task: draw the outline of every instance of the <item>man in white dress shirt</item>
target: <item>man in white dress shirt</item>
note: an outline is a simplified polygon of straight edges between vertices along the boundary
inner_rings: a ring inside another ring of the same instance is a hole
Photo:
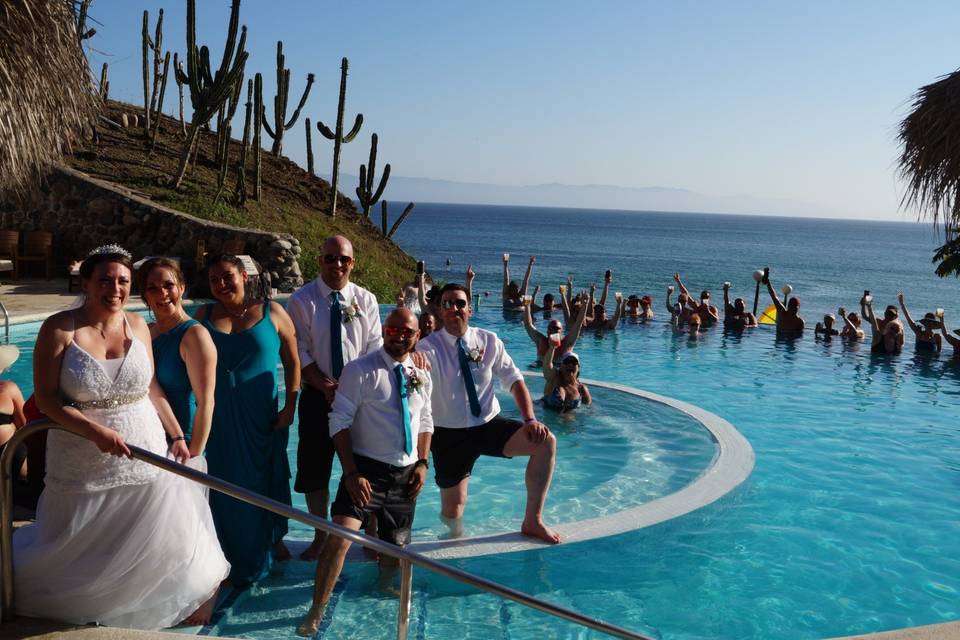
[[[358,531],[372,514],[377,518],[379,538],[402,547],[409,542],[417,497],[426,479],[433,424],[431,409],[431,376],[427,371],[416,367],[410,357],[419,336],[417,317],[407,308],[398,308],[391,312],[383,325],[383,348],[352,361],[343,368],[328,426],[344,471],[331,511],[336,524]],[[330,535],[325,541],[317,568],[313,604],[297,631],[299,635],[312,636],[316,633],[325,608],[341,570],[350,542]],[[395,567],[395,560],[382,556],[380,564]]]
[[[542,511],[552,476],[556,454],[556,438],[535,416],[532,400],[521,373],[507,353],[502,342],[493,332],[468,326],[472,311],[467,288],[458,284],[447,284],[441,292],[441,319],[443,327],[422,341],[416,349],[426,354],[430,362],[433,380],[432,408],[436,426],[432,448],[436,481],[441,490],[443,518],[455,536],[462,530],[462,517],[467,498],[469,477],[479,455],[499,457],[529,456],[525,477],[527,496],[526,511],[520,533],[554,543],[560,542],[560,535],[546,526],[542,519]],[[523,422],[500,417],[500,404],[495,396],[494,376],[505,389],[509,389],[523,418]]]
[[[355,265],[352,243],[342,235],[325,239],[321,247],[320,276],[294,293],[288,301],[287,310],[295,326],[302,373],[302,391],[299,403],[299,438],[295,490],[305,494],[309,512],[326,518],[329,499],[329,485],[335,449],[328,428],[328,415],[331,409],[343,367],[352,360],[380,349],[382,342],[378,303],[374,294],[350,282],[350,275]],[[317,558],[324,538],[317,531],[313,542],[301,555],[301,559],[310,560]]]

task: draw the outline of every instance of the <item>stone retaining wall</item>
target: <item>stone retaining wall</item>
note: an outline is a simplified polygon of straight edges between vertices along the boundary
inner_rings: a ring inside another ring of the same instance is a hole
[[[205,220],[165,207],[120,186],[97,179],[68,167],[57,167],[47,178],[44,184],[22,199],[0,200],[0,229],[53,231],[55,273],[66,275],[66,269],[70,260],[83,257],[95,246],[115,242],[130,250],[136,260],[149,255],[179,256],[187,272],[195,271],[198,239],[204,239],[208,254],[219,253],[225,240],[246,240],[246,252],[259,262],[270,275],[273,287],[287,292],[304,284],[298,261],[301,252],[299,241],[292,235],[240,228]]]

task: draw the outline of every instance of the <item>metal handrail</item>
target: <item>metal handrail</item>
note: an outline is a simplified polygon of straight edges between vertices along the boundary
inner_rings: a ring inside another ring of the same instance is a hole
[[[2,312],[4,319],[4,344],[9,344],[9,314],[5,306],[1,300],[0,302],[0,312]]]
[[[441,563],[432,559],[335,524],[324,519],[170,460],[147,450],[128,444],[134,458],[189,479],[217,491],[320,530],[358,544],[399,560],[401,569],[401,588],[397,630],[397,640],[406,640],[412,591],[412,565],[416,565],[452,579],[573,623],[616,637],[632,640],[651,640],[651,638],[632,631],[548,602],[486,579]],[[0,585],[0,603],[3,623],[13,618],[14,585],[13,577],[12,476],[13,454],[18,445],[29,436],[50,428],[60,429],[84,438],[79,429],[44,420],[32,423],[16,431],[0,457],[0,563],[2,581]]]

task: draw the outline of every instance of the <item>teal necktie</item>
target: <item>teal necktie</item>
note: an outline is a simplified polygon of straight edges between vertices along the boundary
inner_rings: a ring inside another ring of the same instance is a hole
[[[461,369],[470,407],[471,412],[474,417],[480,417],[481,409],[474,380],[470,368],[470,358],[468,357],[464,341],[462,337],[457,339],[457,344]]]
[[[405,441],[405,451],[407,455],[413,454],[413,441],[411,421],[408,402],[408,398],[407,381],[402,364],[396,364],[395,370],[400,400],[400,410],[402,415]]]
[[[332,299],[330,321],[331,351],[331,357],[332,375],[334,379],[339,379],[344,365],[342,343],[342,310],[340,302],[340,291],[333,291],[331,295]]]

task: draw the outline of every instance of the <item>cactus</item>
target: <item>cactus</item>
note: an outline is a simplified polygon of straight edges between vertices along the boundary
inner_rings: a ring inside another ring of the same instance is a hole
[[[357,196],[366,217],[370,218],[370,209],[381,197],[389,178],[391,168],[389,163],[385,165],[382,177],[375,192],[373,188],[377,151],[378,137],[375,132],[371,137],[371,149],[367,166],[361,165],[360,170],[359,185],[356,190]]]
[[[290,119],[286,120],[290,82],[290,70],[284,66],[285,60],[282,41],[277,41],[277,93],[274,99],[274,123],[272,129],[264,113],[262,119],[264,128],[270,137],[274,140],[271,150],[272,155],[279,157],[282,150],[282,140],[284,132],[292,128],[298,118],[307,98],[315,78],[311,72],[307,76],[307,83],[298,105]]]
[[[253,79],[247,79],[247,96],[245,104],[245,120],[243,136],[241,146],[240,155],[237,166],[237,181],[235,189],[235,196],[238,206],[243,206],[246,200],[246,182],[245,177],[247,150],[249,145],[252,113],[253,105]]]
[[[232,127],[229,123],[224,123],[222,133],[218,128],[218,144],[217,157],[219,160],[219,167],[217,179],[217,191],[214,199],[214,203],[218,202],[223,192],[228,171],[229,149],[230,136]]]
[[[179,119],[181,127],[181,135],[185,138],[187,135],[187,130],[184,115],[184,84],[181,78],[184,74],[181,62],[179,61],[178,54],[174,52],[174,77],[178,87],[179,101]]]
[[[230,134],[229,129],[238,106],[243,84],[243,76],[242,74],[237,78],[237,82],[226,103],[220,107],[217,116],[217,150],[216,161],[219,166],[225,161],[221,154],[222,149],[229,149],[229,145],[224,145],[224,137],[229,141]]]
[[[152,87],[150,99],[150,108],[151,116],[156,113],[159,118],[159,109],[156,108],[156,101],[158,96],[161,79],[160,65],[163,57],[162,52],[162,27],[164,14],[163,9],[159,9],[154,38],[149,42],[153,52],[153,68]]]
[[[259,202],[262,196],[262,182],[261,171],[262,151],[261,134],[263,109],[262,76],[258,72],[255,76],[254,94],[253,131],[254,163],[255,169],[254,175],[255,187],[255,200]]]
[[[312,147],[311,122],[309,118],[305,118],[305,125],[306,146],[307,164],[308,173],[312,176],[315,175],[314,166],[314,159]]]
[[[99,85],[99,94],[100,98],[104,103],[108,99],[109,85],[108,76],[108,65],[105,61],[102,66]]]
[[[86,21],[89,7],[92,1],[93,0],[82,0],[79,5],[79,7],[76,7],[77,11],[75,26],[77,35],[80,42],[91,37],[96,34],[96,29],[92,28],[86,31]]]
[[[388,211],[388,205],[387,201],[381,201],[381,227],[383,235],[388,239],[392,238],[400,226],[409,215],[415,206],[415,204],[410,202],[399,217],[394,223],[388,233],[387,229]]]
[[[165,60],[163,73],[161,73],[161,61],[167,57],[162,54],[162,28],[164,11],[160,9],[158,15],[154,36],[150,37],[149,26],[149,14],[147,10],[143,12],[142,35],[142,65],[144,100],[144,137],[152,142],[151,126],[154,113],[158,120],[160,109],[156,106],[161,87],[166,81],[166,74],[170,66]],[[153,54],[153,69],[151,74],[148,61],[151,50]]]
[[[345,106],[346,82],[348,70],[348,59],[344,57],[341,64],[341,76],[337,116],[336,131],[332,131],[321,122],[317,122],[318,130],[327,138],[334,141],[334,151],[331,181],[331,218],[336,216],[336,204],[338,191],[339,169],[341,145],[351,142],[359,132],[363,121],[363,115],[358,113],[352,129],[348,134],[343,135],[343,122]]]
[[[247,30],[244,25],[237,43],[240,0],[232,0],[229,27],[221,65],[214,75],[211,70],[209,49],[205,46],[199,48],[196,43],[196,0],[187,0],[187,70],[181,77],[181,81],[189,87],[193,111],[189,132],[185,142],[177,171],[171,182],[173,188],[178,188],[184,178],[191,149],[197,140],[201,127],[208,123],[235,89],[238,77],[242,76],[248,53],[244,50]],[[178,69],[177,76],[182,75]]]
[[[142,72],[144,103],[145,131],[148,136],[150,128],[150,98],[149,94],[150,80],[148,65],[148,52],[150,48],[151,39],[149,33],[149,11],[144,9],[142,23]]]
[[[170,53],[168,50],[164,56],[163,73],[159,93],[155,120],[152,133],[150,137],[150,149],[152,150],[156,143],[156,140],[160,125],[162,109],[168,77],[168,73],[170,64]]]

